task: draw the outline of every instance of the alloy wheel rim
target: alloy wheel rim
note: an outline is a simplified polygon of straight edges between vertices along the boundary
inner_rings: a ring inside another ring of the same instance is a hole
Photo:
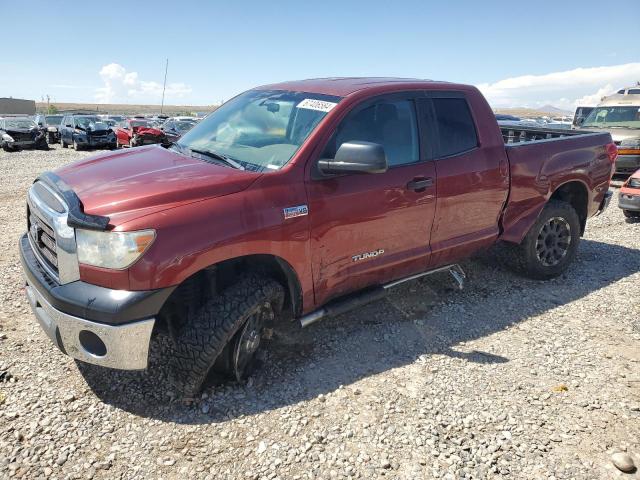
[[[250,368],[261,342],[264,325],[268,310],[268,304],[256,310],[247,320],[243,326],[234,348],[233,359],[233,368],[235,376],[238,381],[242,380],[246,373]]]
[[[571,243],[571,228],[567,220],[561,217],[552,217],[543,224],[538,234],[536,242],[536,255],[541,264],[546,267],[552,267],[558,265],[566,256],[569,250]]]

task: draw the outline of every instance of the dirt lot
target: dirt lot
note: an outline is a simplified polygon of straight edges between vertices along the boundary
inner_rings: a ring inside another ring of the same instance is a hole
[[[301,331],[294,325],[274,334],[262,355],[263,368],[245,383],[207,389],[197,402],[187,405],[174,400],[166,381],[161,339],[154,345],[150,370],[146,373],[82,370],[72,360],[59,353],[40,330],[24,298],[16,242],[24,227],[24,197],[31,180],[40,172],[92,154],[57,149],[47,152],[0,153],[2,177],[0,222],[6,232],[0,239],[0,271],[0,478],[241,478],[252,479],[379,478],[425,479],[432,478],[587,479],[640,478],[640,474],[622,474],[612,465],[612,453],[626,450],[640,467],[640,223],[626,222],[614,199],[607,213],[590,221],[576,262],[565,276],[548,282],[527,281],[500,267],[495,253],[462,264],[469,276],[465,290],[459,293],[445,273],[398,288],[389,298]]]

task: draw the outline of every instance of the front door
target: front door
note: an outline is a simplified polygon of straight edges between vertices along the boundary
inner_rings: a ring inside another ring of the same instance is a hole
[[[341,123],[329,141],[321,158],[332,158],[340,144],[350,141],[366,141],[381,144],[385,150],[389,167],[388,172],[377,174],[352,174],[309,180],[307,185],[311,226],[312,264],[316,303],[321,304],[330,299],[367,286],[380,284],[427,269],[429,257],[429,237],[435,209],[436,176],[434,163],[427,160],[427,151],[420,143],[416,103],[411,94],[377,98],[355,107]]]

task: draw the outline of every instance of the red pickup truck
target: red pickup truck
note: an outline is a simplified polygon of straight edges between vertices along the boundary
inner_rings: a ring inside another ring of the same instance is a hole
[[[605,209],[611,196],[608,189],[617,152],[609,134],[499,126],[487,102],[475,87],[442,82],[371,78],[333,78],[284,83],[256,88],[231,99],[169,147],[156,145],[98,155],[41,175],[28,191],[28,232],[19,240],[28,298],[42,327],[63,352],[83,362],[120,369],[145,369],[152,334],[159,330],[171,336],[171,351],[167,353],[176,386],[186,395],[197,393],[211,368],[241,379],[249,372],[266,322],[298,319],[303,326],[379,297],[391,286],[437,271],[450,270],[459,281],[464,274],[455,263],[501,240],[515,269],[535,279],[553,278],[566,270],[574,258],[588,218]]]

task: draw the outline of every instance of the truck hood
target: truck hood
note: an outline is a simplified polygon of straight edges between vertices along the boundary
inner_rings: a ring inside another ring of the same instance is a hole
[[[199,159],[183,155],[156,145],[98,155],[66,166],[56,172],[75,192],[82,202],[85,213],[110,217],[112,226],[132,219],[191,202],[232,194],[244,190],[256,180],[261,174],[208,163]]]

